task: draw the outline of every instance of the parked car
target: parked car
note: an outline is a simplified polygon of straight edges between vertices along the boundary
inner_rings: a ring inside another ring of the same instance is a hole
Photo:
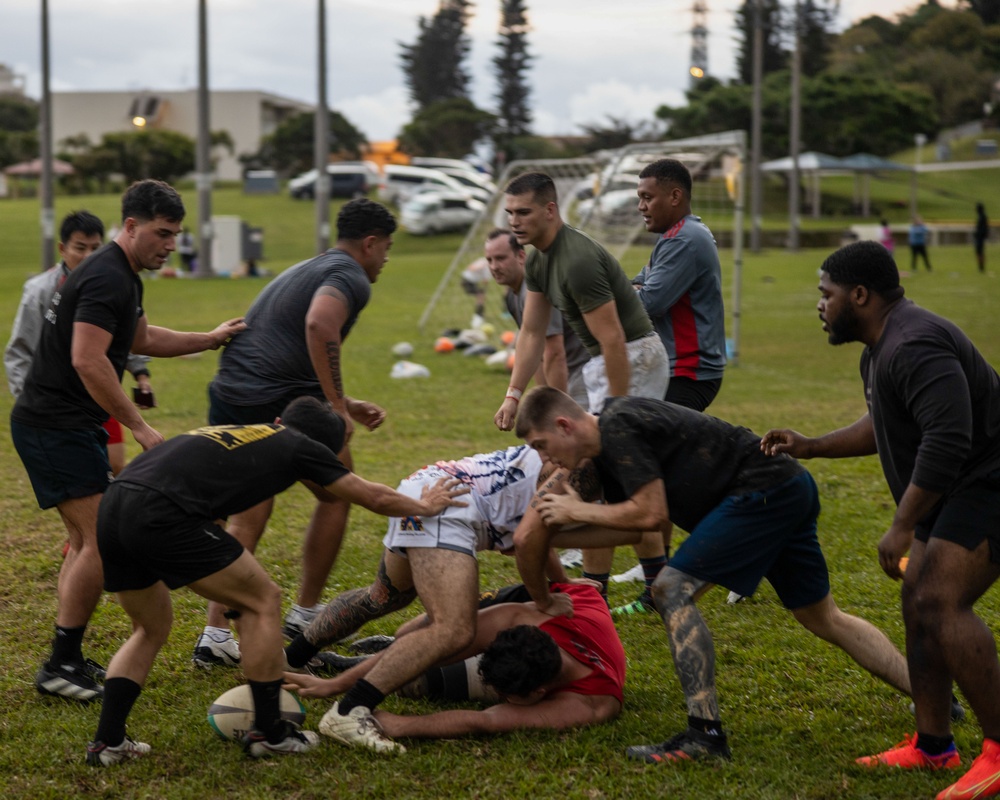
[[[620,223],[638,223],[640,219],[637,208],[638,202],[635,188],[610,191],[596,198],[589,198],[581,200],[576,204],[575,210],[580,223],[587,222]]]
[[[434,189],[453,192],[474,197],[477,193],[466,187],[457,179],[438,170],[414,166],[389,164],[384,167],[382,179],[379,185],[378,197],[380,201],[401,206],[421,189]],[[477,197],[482,200],[488,199],[488,194],[486,198]],[[483,190],[479,190],[479,195],[483,194]]]
[[[377,170],[363,163],[351,164],[336,163],[327,165],[327,172],[330,178],[330,196],[350,198],[366,194],[376,184],[378,177]],[[312,169],[290,180],[288,184],[289,195],[297,199],[314,199],[317,171]]]
[[[411,166],[419,166],[427,168],[440,169],[461,169],[471,173],[483,174],[484,170],[479,169],[476,165],[465,159],[457,159],[433,157],[415,156],[410,159]]]
[[[436,168],[454,178],[464,185],[467,191],[477,199],[488,202],[497,191],[497,186],[487,175],[478,172],[457,168],[444,166]]]
[[[409,233],[416,235],[425,235],[450,231],[463,230],[471,226],[485,209],[485,204],[461,192],[429,190],[417,193],[404,203],[401,208],[401,224]]]

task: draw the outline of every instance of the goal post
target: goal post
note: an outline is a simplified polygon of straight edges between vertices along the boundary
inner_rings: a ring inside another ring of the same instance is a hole
[[[461,273],[473,262],[482,257],[487,234],[494,227],[506,228],[503,187],[520,174],[538,171],[551,176],[556,186],[563,220],[593,237],[616,257],[630,276],[638,273],[654,243],[636,210],[638,173],[647,164],[665,157],[680,159],[691,171],[693,180],[692,212],[704,219],[719,243],[724,280],[730,279],[727,330],[727,346],[731,365],[739,362],[742,263],[743,257],[745,131],[728,132],[650,143],[639,143],[574,159],[523,160],[511,162],[497,181],[498,189],[477,221],[471,226],[418,321],[420,333],[468,328],[473,314],[474,301],[462,288]],[[507,317],[501,287],[490,281],[485,285],[485,319],[498,330],[515,326]]]

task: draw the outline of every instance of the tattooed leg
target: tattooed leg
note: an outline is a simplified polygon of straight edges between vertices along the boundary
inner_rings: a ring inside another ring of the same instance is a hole
[[[322,648],[351,634],[368,622],[403,608],[413,601],[416,595],[408,562],[390,551],[384,551],[375,580],[370,586],[344,592],[331,601],[304,631],[305,638],[316,647]]]
[[[695,604],[695,600],[712,585],[668,567],[662,569],[652,587],[655,600],[666,628],[677,675],[684,693],[689,715],[710,720],[720,720],[714,674],[715,664],[714,646],[711,634]]]

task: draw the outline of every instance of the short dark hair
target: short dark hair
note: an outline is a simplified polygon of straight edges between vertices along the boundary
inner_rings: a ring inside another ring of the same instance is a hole
[[[665,158],[651,163],[644,167],[639,174],[639,179],[654,178],[658,184],[675,183],[680,186],[690,198],[693,184],[690,171],[683,163],[675,159]]]
[[[337,221],[337,234],[339,240],[352,241],[360,240],[369,236],[388,237],[398,228],[395,218],[385,206],[366,198],[359,198],[350,201],[343,206],[338,214]]]
[[[860,285],[891,300],[902,296],[903,290],[900,284],[898,268],[890,252],[881,243],[869,240],[852,243],[840,248],[829,256],[823,263],[821,269],[828,274],[831,281],[838,285],[852,287]]]
[[[186,211],[180,196],[174,188],[165,182],[150,179],[133,182],[124,193],[122,199],[122,221],[129,217],[149,222],[157,217],[162,217],[171,222],[179,222],[184,218]]]
[[[508,229],[500,228],[493,228],[487,235],[486,240],[491,241],[506,236],[512,251],[516,254],[524,250],[524,248],[518,241],[515,234]]]
[[[558,646],[549,634],[537,627],[529,625],[520,625],[500,632],[483,653],[479,663],[479,671],[484,682],[503,695],[525,696],[552,680],[558,675],[562,665],[562,657]]]
[[[283,411],[280,418],[283,425],[298,431],[309,438],[326,446],[335,454],[343,448],[345,432],[345,424],[340,415],[335,412],[329,403],[312,396],[302,396],[290,402]]]
[[[553,425],[556,417],[563,416],[580,420],[587,412],[567,394],[551,387],[539,386],[526,393],[520,402],[516,421],[515,434],[524,440],[532,430],[547,430]]]
[[[546,205],[550,202],[557,203],[557,193],[554,181],[550,176],[540,172],[529,172],[520,175],[510,181],[505,189],[505,194],[514,196],[530,193],[532,197],[532,201],[540,205]]]
[[[88,211],[82,210],[70,212],[62,221],[60,229],[60,242],[66,244],[74,233],[78,232],[86,236],[99,235],[103,240],[105,229],[102,220]]]

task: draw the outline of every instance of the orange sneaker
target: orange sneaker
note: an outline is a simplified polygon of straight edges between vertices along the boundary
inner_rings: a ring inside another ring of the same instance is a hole
[[[937,800],[982,800],[1000,795],[1000,742],[984,738],[982,753],[973,762],[969,770],[955,783],[937,795]]]
[[[856,759],[856,763],[864,767],[875,768],[882,766],[898,767],[904,769],[923,769],[934,770],[959,768],[960,764],[960,757],[954,745],[946,752],[939,755],[929,755],[917,747],[917,735],[912,736],[906,735],[904,740],[888,750],[872,756],[867,756]]]

